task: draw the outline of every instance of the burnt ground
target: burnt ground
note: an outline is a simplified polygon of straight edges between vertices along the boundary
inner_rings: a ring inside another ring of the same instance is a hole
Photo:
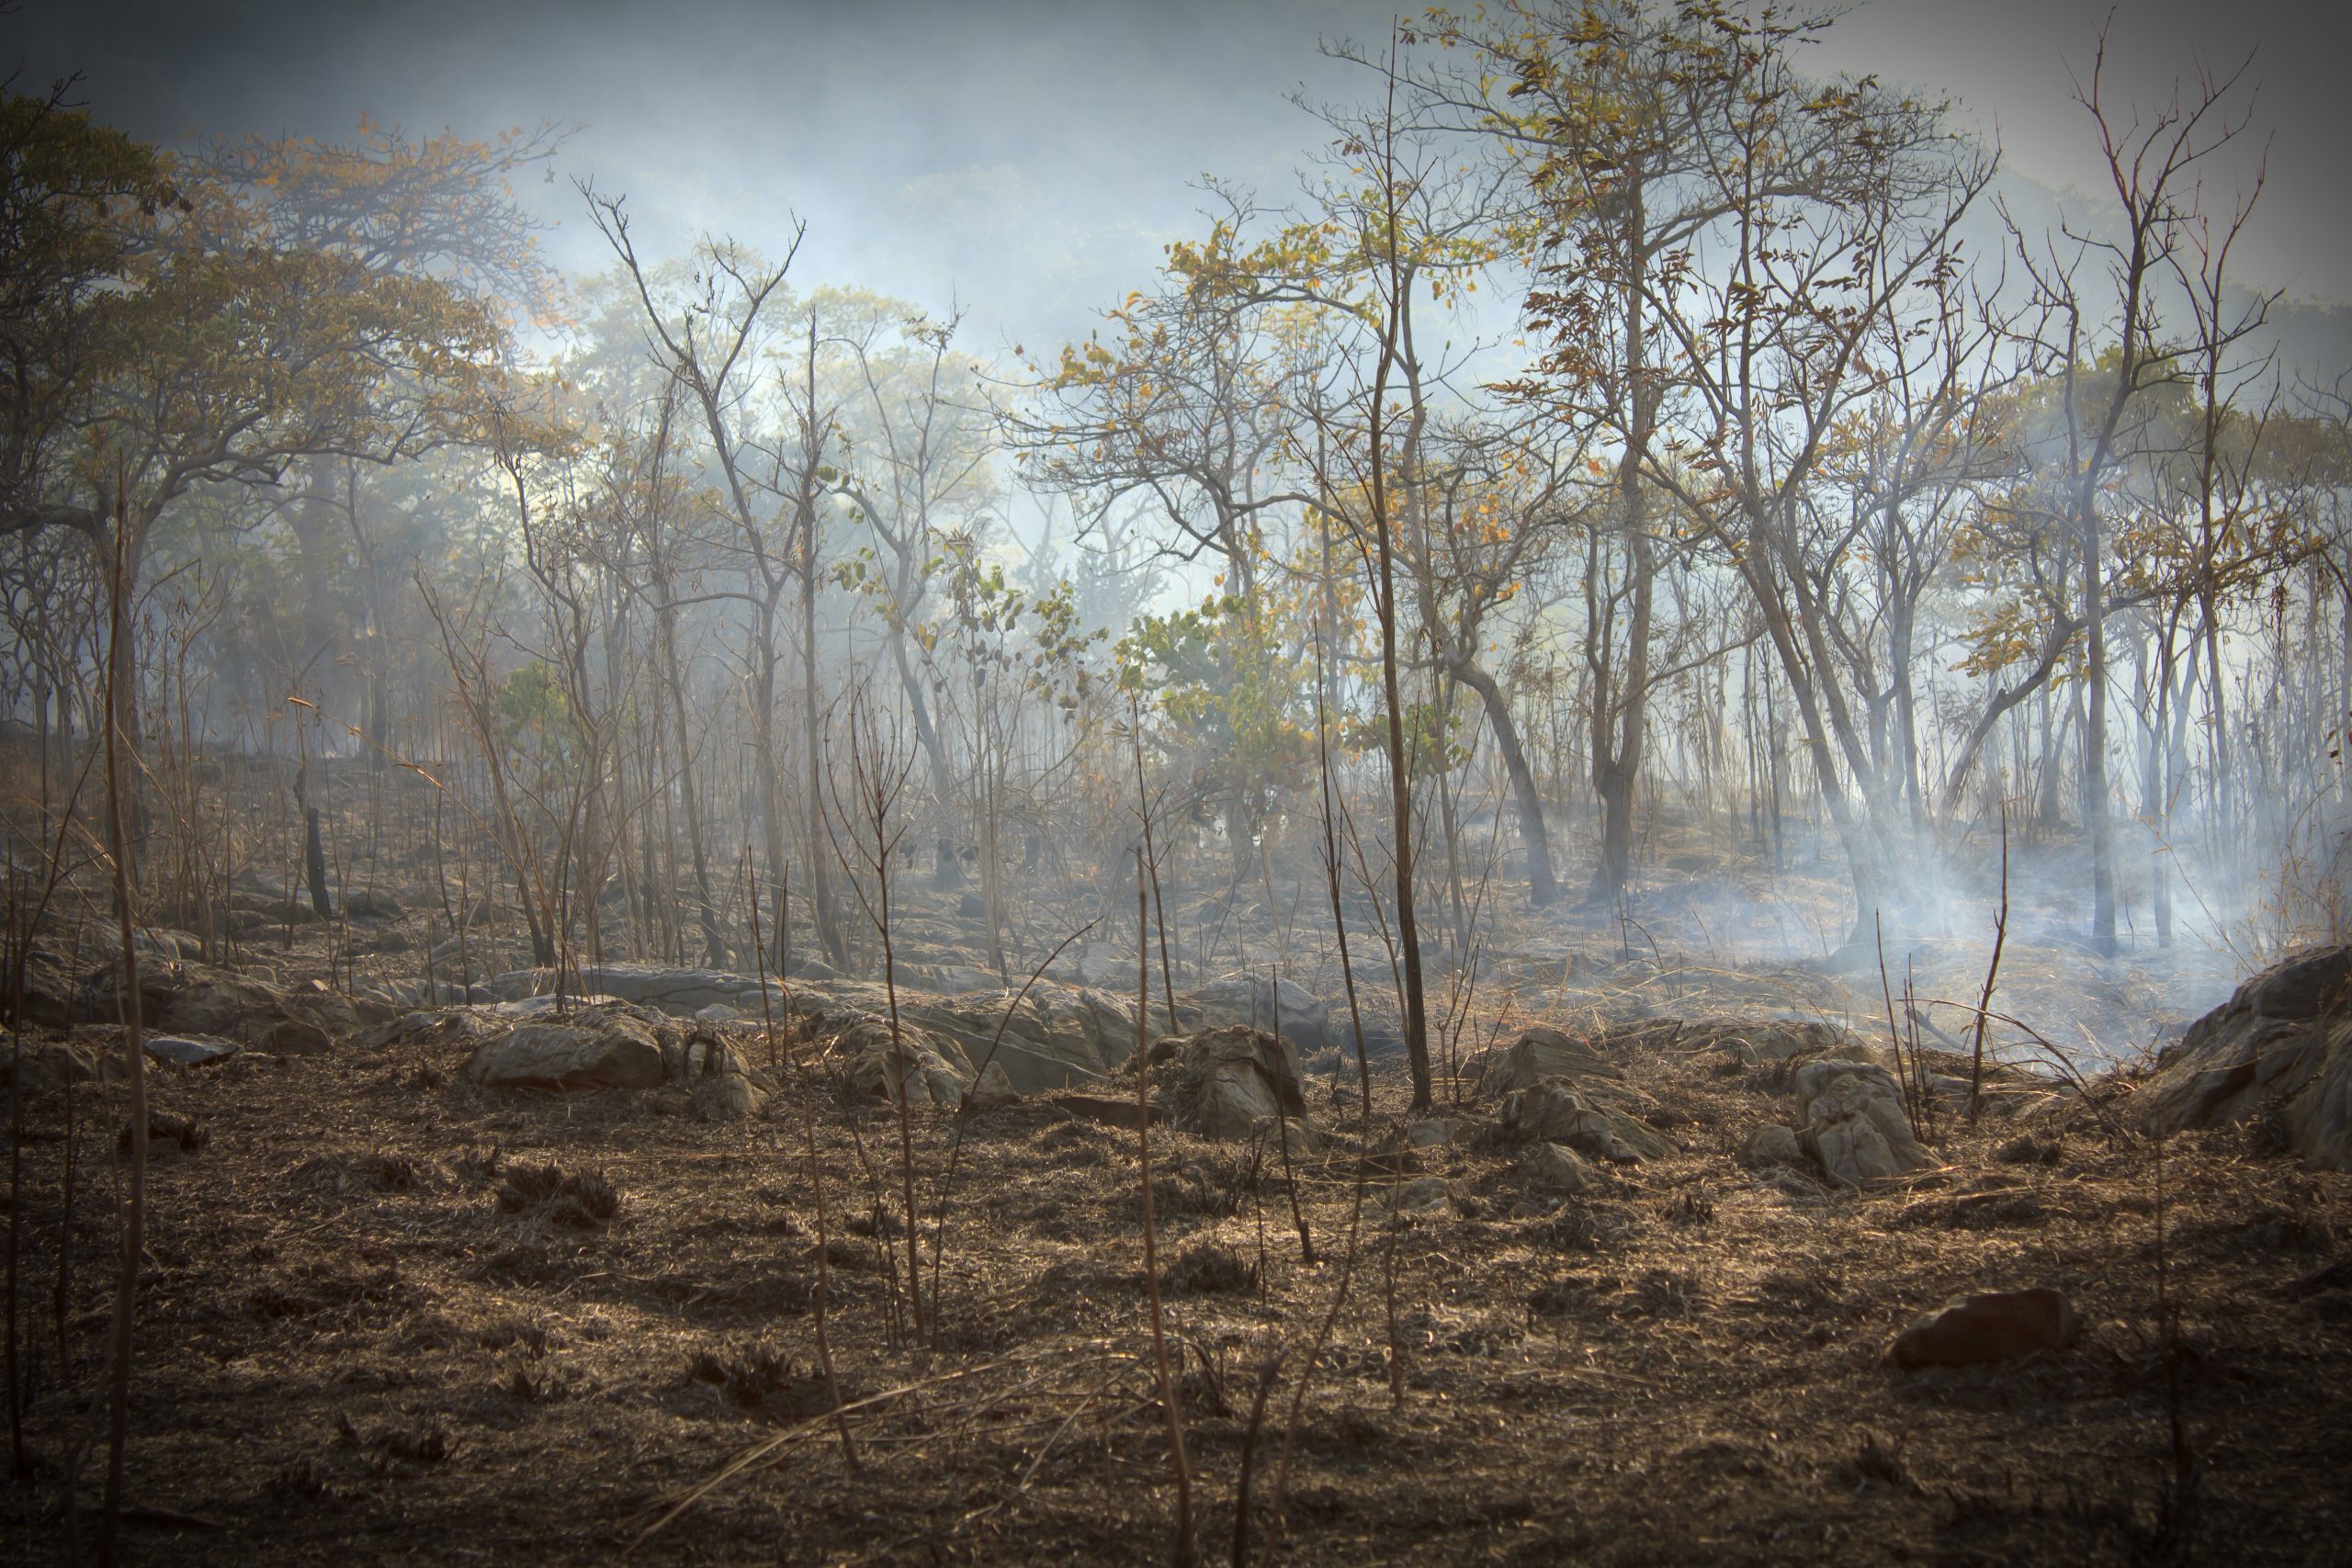
[[[1741,1168],[1733,1153],[1752,1125],[1786,1116],[1773,1065],[1664,1047],[1626,1064],[1681,1156],[1606,1174],[1601,1191],[1562,1201],[1523,1190],[1511,1152],[1474,1143],[1412,1156],[1462,1196],[1447,1212],[1387,1217],[1399,1159],[1359,1157],[1394,1140],[1402,1091],[1386,1078],[1370,1127],[1317,1082],[1325,1145],[1284,1178],[1278,1151],[1157,1134],[1155,1189],[1203,1552],[1227,1561],[1260,1367],[1287,1351],[1256,1446],[1254,1558],[1276,1562],[2346,1562],[2343,1456],[2352,1453],[2352,1179],[2269,1154],[2261,1129],[2188,1135],[2171,1145],[2160,1180],[2174,1336],[2158,1310],[2158,1170],[2120,1123],[2128,1081],[2081,1095],[2020,1088],[1973,1134],[1945,1110],[1929,1173],[1866,1193]],[[751,1122],[698,1122],[683,1089],[540,1096],[478,1090],[458,1074],[463,1047],[421,1045],[153,1072],[160,1109],[199,1128],[201,1148],[158,1145],[129,1457],[132,1562],[1085,1562],[1157,1560],[1168,1550],[1171,1500],[1142,1284],[1135,1137],[1034,1102],[912,1125],[925,1202],[961,1137],[933,1349],[913,1349],[889,1280],[901,1261],[894,1115],[844,1100],[820,1066],[801,1073]],[[115,1111],[74,1103],[81,1185],[59,1363],[54,1269],[65,1098],[51,1090],[28,1104],[20,1327],[35,1373],[25,1431],[41,1472],[0,1496],[11,1561],[63,1559],[61,1457],[85,1423],[111,1284]],[[2031,1283],[2066,1290],[2087,1325],[2076,1347],[1987,1368],[1899,1372],[1882,1359],[1894,1330],[1956,1291]],[[816,1219],[801,1140],[813,1109],[830,1179],[830,1332],[858,1464],[845,1463],[815,1355]],[[1299,1416],[1283,1516],[1272,1512],[1297,1369],[1343,1275],[1352,1279]],[[1306,1266],[1289,1214],[1294,1189],[1321,1261]],[[75,1488],[86,1545],[96,1465]]]

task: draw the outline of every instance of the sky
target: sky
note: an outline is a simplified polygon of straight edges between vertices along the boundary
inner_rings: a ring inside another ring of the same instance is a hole
[[[78,96],[99,118],[166,144],[195,132],[347,136],[363,113],[423,134],[448,128],[471,137],[548,120],[574,127],[550,181],[533,191],[559,264],[593,270],[608,261],[569,182],[576,175],[628,197],[644,251],[673,254],[706,231],[780,251],[796,216],[809,226],[795,282],[865,285],[940,310],[962,303],[971,348],[1046,344],[1085,333],[1096,310],[1148,283],[1167,242],[1198,231],[1202,177],[1213,174],[1280,203],[1329,132],[1291,99],[1352,100],[1370,91],[1366,73],[1320,52],[1325,41],[1385,39],[1394,6],[1363,0],[23,0],[0,21],[0,52],[26,85],[79,72]],[[2071,98],[2111,9],[2110,95],[2153,108],[2200,67],[2233,71],[2250,53],[2261,90],[2247,157],[2214,172],[2227,197],[2250,178],[2267,131],[2267,184],[2239,254],[2246,280],[2297,295],[2352,301],[2352,183],[2344,171],[2341,67],[2352,54],[2351,7],[2298,0],[1862,0],[1812,51],[1817,70],[1863,72],[1951,97],[1999,144],[2011,175],[2057,193],[2057,209],[2096,197],[2103,181],[2088,117]]]

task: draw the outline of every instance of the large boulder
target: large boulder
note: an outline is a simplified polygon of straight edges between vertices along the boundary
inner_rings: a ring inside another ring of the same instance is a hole
[[[1287,1122],[1293,1139],[1309,1140],[1303,1078],[1290,1041],[1248,1026],[1232,1026],[1162,1042],[1153,1049],[1154,1058],[1172,1062],[1168,1099],[1177,1125],[1216,1139],[1247,1140]]]
[[[662,1085],[666,1076],[661,1043],[654,1031],[638,1019],[620,1014],[589,1015],[566,1023],[526,1023],[477,1048],[466,1063],[466,1076],[485,1088],[532,1088],[567,1090],[605,1088],[648,1089]]]
[[[2132,1102],[2147,1127],[2161,1135],[2190,1128],[2228,1124],[2262,1113],[2275,1113],[2290,1148],[2318,1168],[2352,1170],[2352,947],[2332,946],[2303,951],[2246,980],[2226,1003],[2193,1024],[2179,1043],[2162,1054],[2156,1071]]]
[[[1792,1080],[1803,1126],[1799,1143],[1832,1179],[1857,1188],[1871,1180],[1901,1176],[1932,1164],[1917,1142],[1895,1082],[1886,1069],[1871,1063],[1825,1057],[1799,1066]]]

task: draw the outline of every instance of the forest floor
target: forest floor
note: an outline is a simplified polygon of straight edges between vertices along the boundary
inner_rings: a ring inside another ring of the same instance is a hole
[[[1404,1075],[1384,1063],[1367,1122],[1350,1060],[1317,1064],[1312,1154],[1153,1134],[1158,1239],[1203,1559],[1232,1561],[1238,1480],[1252,1476],[1251,1561],[1285,1563],[2352,1562],[2343,1457],[2352,1452],[2352,1179],[2275,1154],[2262,1128],[2182,1135],[2156,1159],[2129,1124],[2130,1071],[2074,1088],[2010,1072],[1974,1130],[1949,1101],[1925,1134],[1933,1168],[1861,1191],[1736,1158],[1751,1129],[1788,1119],[1787,1066],[1678,1046],[1663,1031],[1619,1062],[1679,1154],[1603,1172],[1580,1198],[1535,1191],[1480,1105],[1438,1097],[1467,1141],[1403,1152]],[[1167,1556],[1174,1500],[1148,1327],[1135,1136],[1036,1100],[910,1122],[931,1318],[920,1349],[895,1282],[906,1270],[896,1115],[796,1070],[752,1120],[705,1122],[684,1086],[564,1095],[479,1089],[460,1073],[466,1045],[421,1043],[150,1071],[159,1110],[201,1129],[200,1149],[157,1145],[130,1421],[127,1562],[1133,1562]],[[33,1372],[24,1430],[40,1472],[0,1494],[0,1555],[36,1563],[89,1544],[101,1458],[64,1488],[59,1460],[86,1426],[113,1280],[116,1106],[37,1095],[26,1104],[16,1326]],[[1881,973],[1654,944],[1648,961],[1590,961],[1603,921],[1568,942],[1526,941],[1466,1010],[1465,1044],[1534,1023],[1710,1013],[1835,1014],[1868,1036]],[[2187,963],[2159,953],[2100,965],[2021,937],[2003,1007],[2144,1041],[2177,1026]],[[2065,1291],[2086,1325],[2072,1348],[1966,1370],[1897,1371],[1883,1357],[1893,1333],[1956,1292],[2040,1285]],[[817,1224],[803,1137],[813,1123],[831,1187],[828,1331],[856,1458],[845,1457],[816,1352]],[[1944,958],[1907,945],[1917,995],[1974,998],[1983,943]],[[59,1295],[57,1179],[72,1148],[85,1187]],[[281,984],[326,966],[317,930],[277,958]],[[1434,1175],[1453,1195],[1433,1210],[1391,1208],[1401,1184]],[[1294,1428],[1298,1371],[1346,1283]],[[953,1165],[954,1203],[934,1255],[936,1184]],[[1261,1370],[1281,1356],[1261,1421],[1252,1418]],[[2216,958],[2199,995],[2237,977]]]

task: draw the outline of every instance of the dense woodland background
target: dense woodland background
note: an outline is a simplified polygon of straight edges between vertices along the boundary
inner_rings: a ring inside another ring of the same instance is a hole
[[[1801,44],[1825,23],[1702,6],[1430,17],[1363,53],[1363,102],[1312,107],[1298,193],[1208,189],[1212,210],[1082,344],[996,355],[965,341],[953,312],[810,279],[716,235],[682,256],[641,254],[625,196],[577,180],[614,264],[596,277],[553,274],[514,186],[561,166],[561,129],[422,137],[366,122],[352,140],[138,144],[19,83],[6,119],[6,637],[15,864],[97,805],[112,595],[124,599],[119,706],[141,909],[205,934],[238,872],[297,864],[303,785],[364,771],[380,805],[326,847],[331,880],[356,883],[417,842],[398,774],[433,781],[438,852],[516,897],[536,959],[729,959],[748,943],[743,863],[771,890],[799,872],[813,949],[853,962],[831,796],[854,715],[906,778],[902,866],[982,892],[990,967],[1056,941],[1007,904],[1009,885],[1117,889],[1148,797],[1186,880],[1316,874],[1324,795],[1348,815],[1339,875],[1463,949],[1502,892],[1638,911],[1646,846],[1662,822],[1702,823],[1716,852],[1781,863],[1817,831],[1852,891],[1792,949],[1942,918],[1948,856],[2011,827],[2080,860],[2079,933],[2098,951],[2252,920],[2267,937],[2335,918],[2352,609],[2343,550],[2347,406],[2340,374],[2269,323],[2279,299],[2231,271],[2231,246],[2260,193],[2203,177],[2225,143],[2263,134],[2247,71],[2191,75],[2170,105],[2114,105],[2087,73],[2079,133],[2102,146],[2113,187],[2030,230],[1986,193],[1996,162],[1931,102],[1804,73]]]

